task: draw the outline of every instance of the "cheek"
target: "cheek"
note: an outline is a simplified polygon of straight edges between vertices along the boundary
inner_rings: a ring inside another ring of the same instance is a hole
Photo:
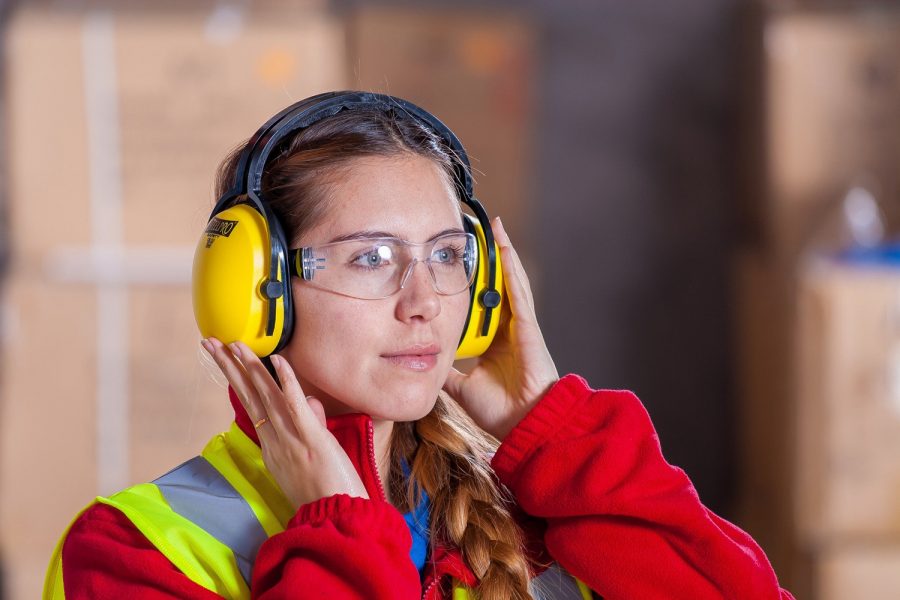
[[[469,307],[469,298],[468,291],[449,298],[448,306],[446,308],[448,317],[449,325],[455,332],[458,338],[462,333],[467,318]]]
[[[463,331],[467,318],[469,306],[469,298],[467,293],[445,298],[442,308],[441,314],[439,318],[441,322],[439,329],[441,337],[442,346],[447,349],[451,350],[451,355],[455,354],[456,349]]]
[[[347,367],[358,362],[365,348],[371,345],[371,326],[367,326],[366,307],[352,302],[337,301],[333,298],[318,298],[319,294],[295,294],[295,328],[290,345],[296,358],[294,366],[299,376],[314,382],[332,378],[331,372],[346,372]]]

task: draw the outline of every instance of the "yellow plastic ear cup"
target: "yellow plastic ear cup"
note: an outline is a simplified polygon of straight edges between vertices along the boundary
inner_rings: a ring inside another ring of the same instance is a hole
[[[269,303],[262,293],[261,286],[269,277],[270,250],[267,224],[262,215],[252,206],[239,204],[218,213],[210,221],[196,248],[193,265],[193,305],[195,318],[203,338],[214,337],[227,344],[239,340],[245,343],[259,356],[267,356],[274,351],[281,338],[284,325],[284,302],[282,297],[275,301],[276,311],[275,331],[272,336],[265,335]],[[279,272],[279,279],[283,279],[283,273]]]
[[[490,326],[486,335],[482,335],[482,330],[485,318],[485,309],[480,302],[481,294],[488,288],[487,245],[484,234],[483,228],[477,220],[471,218],[465,215],[474,228],[478,245],[479,256],[476,275],[473,284],[475,288],[469,315],[464,334],[456,352],[456,359],[473,358],[481,355],[488,349],[497,331],[500,321],[502,309],[506,293],[504,286],[499,247],[495,242],[496,269],[495,288],[500,293],[500,303],[493,309]]]

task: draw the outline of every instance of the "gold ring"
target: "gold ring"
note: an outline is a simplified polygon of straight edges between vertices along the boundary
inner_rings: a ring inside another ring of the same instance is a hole
[[[264,417],[260,419],[254,424],[255,429],[258,429],[267,422],[268,422],[268,418]]]

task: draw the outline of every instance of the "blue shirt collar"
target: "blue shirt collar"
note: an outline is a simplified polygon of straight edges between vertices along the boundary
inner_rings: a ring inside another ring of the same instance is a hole
[[[411,511],[403,514],[412,538],[412,546],[410,552],[410,558],[417,568],[421,577],[423,573],[429,542],[430,499],[424,490],[420,488],[422,497],[418,505]],[[403,458],[401,464],[404,475],[408,480],[410,474],[410,468]]]

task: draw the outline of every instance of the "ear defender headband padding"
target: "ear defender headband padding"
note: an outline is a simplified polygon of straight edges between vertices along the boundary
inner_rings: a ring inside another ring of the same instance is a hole
[[[363,108],[380,110],[396,117],[413,119],[440,137],[453,161],[456,188],[460,201],[470,208],[475,217],[464,215],[464,227],[478,238],[477,272],[470,290],[470,308],[455,358],[473,358],[487,350],[497,330],[504,292],[499,253],[486,211],[475,197],[467,153],[454,133],[433,115],[406,100],[386,95],[362,92],[330,92],[312,97],[285,108],[262,126],[250,140],[238,160],[232,188],[218,200],[195,251],[192,284],[195,319],[203,337],[215,337],[226,343],[242,340],[261,358],[277,352],[288,342],[293,332],[293,306],[287,259],[289,244],[282,227],[263,199],[262,177],[269,158],[283,140],[294,133],[342,111]]]

